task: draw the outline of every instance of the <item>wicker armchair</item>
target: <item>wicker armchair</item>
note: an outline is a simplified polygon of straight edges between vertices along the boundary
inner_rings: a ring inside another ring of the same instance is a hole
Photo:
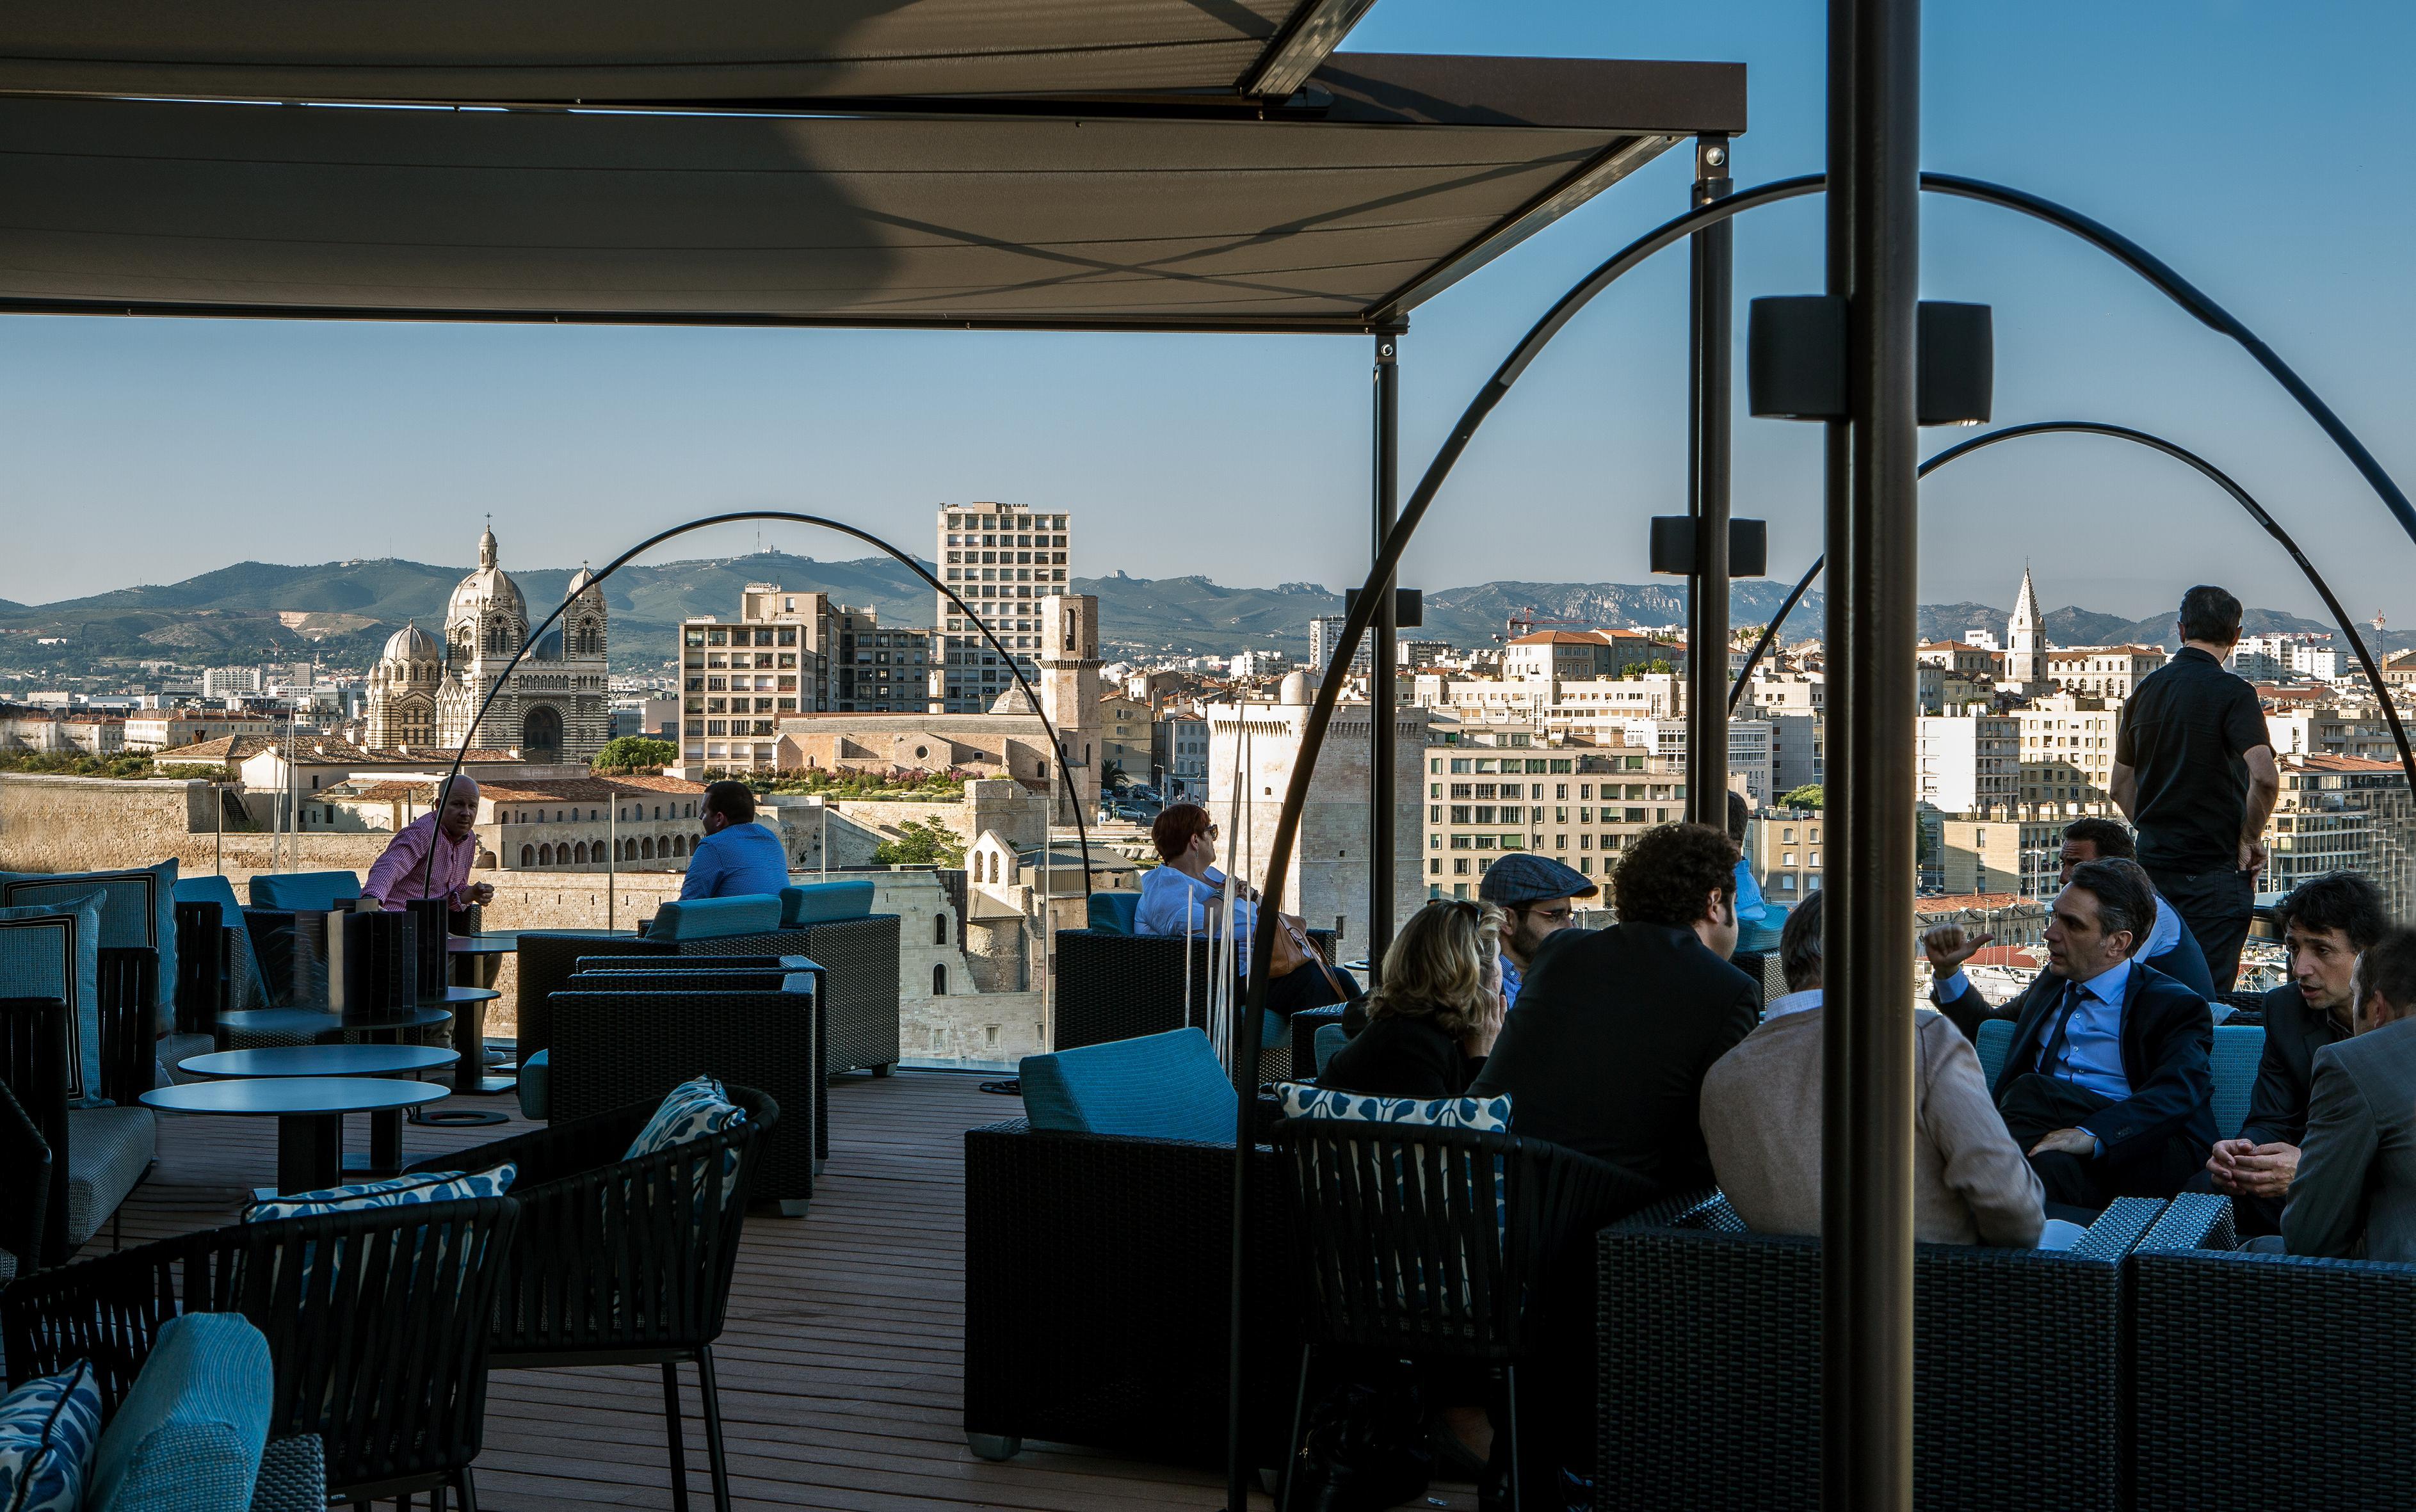
[[[522,930],[517,935],[516,968],[516,1048],[521,1062],[551,1046],[550,997],[566,986],[583,960],[613,956],[665,958],[675,953],[670,943],[648,941],[633,935],[576,931]]]
[[[480,1449],[495,1285],[519,1209],[509,1197],[411,1205],[239,1225],[181,1236],[22,1278],[0,1294],[0,1337],[11,1386],[85,1358],[94,1364],[106,1416],[122,1401],[165,1321],[182,1311],[240,1312],[266,1336],[276,1377],[268,1437],[316,1434],[324,1444],[329,1498],[362,1501],[449,1485],[475,1512],[471,1467]]]
[[[705,958],[804,956],[817,963],[824,977],[820,990],[826,1020],[826,1062],[831,1075],[863,1068],[885,1078],[902,1058],[900,1018],[900,919],[896,915],[870,915],[762,932],[677,941],[673,947],[681,956]]]
[[[1185,964],[1186,942],[1168,937],[1137,936],[1086,929],[1056,932],[1055,1049],[1063,1050],[1207,1024],[1211,946],[1204,937],[1187,942],[1191,962]],[[1338,1010],[1332,1018],[1313,1020],[1306,1036],[1277,1040],[1262,1049],[1260,1081],[1306,1080],[1314,1077],[1313,1036],[1315,1025],[1338,1021]],[[1336,938],[1330,930],[1310,930],[1311,943],[1331,962]]]
[[[1291,1216],[1295,1289],[1307,1302],[1308,1333],[1302,1344],[1291,1445],[1298,1450],[1315,1352],[1321,1344],[1427,1363],[1450,1362],[1500,1373],[1512,1508],[1519,1507],[1530,1474],[1555,1461],[1533,1440],[1521,1445],[1519,1368],[1546,1361],[1580,1310],[1586,1239],[1598,1230],[1653,1199],[1642,1181],[1606,1163],[1555,1144],[1502,1132],[1327,1118],[1300,1118],[1281,1122],[1274,1129]]]
[[[151,1011],[141,995],[156,974],[156,953],[145,947],[104,947],[100,993],[101,1092],[117,1106],[68,1108],[69,1007],[60,999],[0,999],[0,1085],[9,1092],[49,1149],[48,1196],[40,1224],[42,1266],[61,1264],[99,1229],[147,1174],[156,1147],[156,1115],[134,1101],[152,1082]],[[21,1191],[43,1189],[29,1182]]]
[[[0,1081],[0,1167],[14,1173],[13,1178],[23,1183],[18,1189],[34,1197],[0,1204],[0,1286],[41,1264],[44,1230],[51,1206],[53,1159],[50,1146],[34,1121],[5,1084]]]
[[[967,1131],[963,1428],[976,1456],[1008,1459],[1026,1438],[1095,1446],[1145,1458],[1206,1466],[1222,1464],[1226,1451],[1232,1146],[1034,1129],[1019,1120]],[[1250,1298],[1245,1355],[1245,1443],[1260,1466],[1280,1465],[1299,1329],[1298,1304],[1285,1270],[1286,1218],[1272,1151],[1256,1154],[1244,1288]]]
[[[802,958],[735,958],[679,957],[664,962],[642,958],[601,958],[613,969],[578,972],[565,987],[568,990],[657,993],[699,990],[755,992],[793,991],[799,986],[793,978],[802,975],[811,981],[816,1041],[825,1058],[824,1076],[827,1081],[829,1038],[820,967]],[[815,1169],[818,1175],[829,1158],[828,1096],[816,1097],[812,1111]],[[753,962],[787,962],[786,966],[755,967]]]
[[[652,1106],[682,1081],[702,1073],[760,1089],[784,1112],[783,1126],[766,1135],[751,1187],[755,1200],[778,1202],[789,1216],[803,1217],[813,1191],[815,1132],[826,1094],[812,992],[794,977],[800,990],[724,991],[693,983],[672,991],[560,990],[551,996],[553,1040],[550,1054],[551,1116],[565,1123],[642,1101]]]
[[[2229,1202],[2214,1196],[2183,1195],[2130,1262],[2137,1512],[2227,1512],[2245,1508],[2404,1506],[2416,1481],[2416,1452],[2392,1406],[2377,1414],[2342,1409],[2345,1385],[2371,1404],[2404,1404],[2416,1346],[2416,1265],[2231,1250]],[[2275,1431],[2212,1431],[2212,1424],[2272,1424]],[[2280,1402],[2311,1403],[2311,1408],[2277,1416]]]
[[[412,1171],[486,1169],[509,1161],[520,1168],[513,1190],[521,1219],[504,1259],[495,1295],[491,1365],[501,1369],[653,1362],[661,1368],[673,1506],[685,1512],[687,1497],[677,1369],[683,1360],[695,1363],[702,1395],[715,1505],[727,1512],[729,1489],[712,1344],[721,1334],[749,1188],[765,1142],[781,1119],[778,1103],[752,1088],[728,1089],[747,1116],[733,1127],[631,1161],[623,1154],[657,1105],[643,1101],[468,1150],[418,1161]],[[725,1157],[733,1156],[736,1172],[725,1178]]]
[[[1817,1238],[1750,1233],[1722,1200],[1667,1226],[1618,1225],[1598,1236],[1598,1504],[1603,1506],[1815,1508],[1820,1504],[1821,1385],[1821,1249]],[[1925,1244],[1915,1247],[1915,1506],[1925,1509],[2113,1512],[2126,1508],[2124,1259],[2164,1208],[2162,1202],[2128,1198],[2112,1204],[2072,1252]]]

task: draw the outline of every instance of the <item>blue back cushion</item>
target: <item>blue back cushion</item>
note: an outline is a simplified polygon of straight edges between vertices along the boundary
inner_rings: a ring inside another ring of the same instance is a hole
[[[1989,1019],[1982,1022],[1975,1037],[1975,1047],[1986,1084],[1993,1090],[1998,1080],[2012,1040],[2016,1025],[2013,1021],[2004,1019]]]
[[[159,955],[158,987],[148,1006],[157,1023],[167,1019],[163,1010],[172,1005],[175,973],[174,906],[179,862],[173,858],[150,867],[76,874],[0,873],[0,908],[52,904],[98,892],[101,894],[99,947],[137,946],[153,948]]]
[[[1766,904],[1763,917],[1758,921],[1741,920],[1736,951],[1764,953],[1777,950],[1783,930],[1790,911],[1786,905]]]
[[[647,939],[662,941],[696,940],[770,931],[780,927],[781,900],[769,894],[666,901],[654,916]]]
[[[2236,1138],[2245,1119],[2266,1035],[2262,1025],[2219,1025],[2214,1029],[2210,1067],[2212,1084],[2212,1112],[2218,1139]]]
[[[1023,1058],[1018,1067],[1028,1119],[1038,1129],[1231,1143],[1238,1112],[1235,1094],[1202,1029],[1185,1029]]]
[[[1140,897],[1139,892],[1093,892],[1088,899],[1088,926],[1093,930],[1110,934],[1129,936],[1135,934]]]
[[[779,894],[781,928],[798,928],[824,922],[868,916],[874,898],[874,882],[867,878],[785,887]]]
[[[230,880],[219,874],[201,874],[178,878],[173,888],[174,900],[178,903],[215,903],[219,906],[220,927],[233,929],[243,927],[240,904]]]
[[[1321,1024],[1316,1029],[1313,1039],[1313,1052],[1317,1075],[1322,1077],[1330,1061],[1349,1041],[1349,1034],[1340,1023]]]
[[[229,1313],[188,1313],[167,1321],[121,1405],[99,1440],[86,1507],[92,1512],[244,1512],[249,1505],[272,1409],[273,1377],[268,1344],[260,1331],[242,1316]]]
[[[349,871],[296,873],[259,873],[249,880],[249,897],[253,907],[296,912],[328,911],[362,896],[360,877]]]
[[[96,894],[76,901],[82,906],[50,905],[0,908],[0,997],[58,998],[68,1004],[68,1096],[71,1106],[98,1102],[100,1074],[98,988],[101,899]]]

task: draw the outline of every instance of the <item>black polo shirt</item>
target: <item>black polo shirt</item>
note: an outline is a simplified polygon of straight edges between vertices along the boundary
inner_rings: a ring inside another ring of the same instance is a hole
[[[2236,865],[2249,784],[2244,753],[2272,741],[2254,688],[2203,650],[2184,646],[2167,666],[2141,680],[2122,711],[2114,759],[2137,774],[2137,861],[2152,870],[2193,875]]]

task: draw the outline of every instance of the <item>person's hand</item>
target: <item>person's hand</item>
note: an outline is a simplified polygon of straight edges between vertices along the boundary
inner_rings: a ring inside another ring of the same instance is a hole
[[[2251,1196],[2279,1200],[2287,1197],[2301,1156],[2299,1146],[2276,1142],[2254,1146],[2251,1152],[2235,1159],[2235,1178],[2241,1191]]]
[[[2257,1147],[2253,1142],[2242,1138],[2217,1142],[2212,1147],[2205,1169],[2217,1190],[2227,1195],[2238,1196],[2244,1194],[2238,1169],[2238,1160],[2254,1153]]]
[[[2092,1155],[2097,1145],[2093,1136],[2078,1128],[2067,1127],[2052,1131],[2040,1140],[2027,1154],[2033,1156],[2050,1153],[2065,1153],[2082,1156]]]
[[[1485,1005],[1462,1040],[1463,1052],[1472,1059],[1483,1058],[1489,1054],[1502,1026],[1506,1013],[1506,1003],[1496,979],[1485,993]]]
[[[1949,923],[1933,928],[1924,935],[1922,944],[1935,980],[1941,981],[1952,975],[1984,946],[1993,942],[1993,932],[1967,936],[1960,926]]]
[[[2259,837],[2242,839],[2238,848],[2238,867],[2240,870],[2251,873],[2260,872],[2265,867],[2269,858],[2268,848]]]
[[[491,902],[495,895],[495,890],[492,884],[482,882],[468,887],[466,895],[472,904],[484,905]]]

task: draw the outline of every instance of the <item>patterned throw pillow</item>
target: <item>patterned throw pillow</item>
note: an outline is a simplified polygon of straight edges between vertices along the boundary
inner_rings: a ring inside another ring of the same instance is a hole
[[[70,1107],[108,1106],[99,1094],[101,1069],[98,1016],[98,959],[102,893],[96,891],[72,899],[18,907],[0,907],[0,996],[58,998],[67,1003],[68,1098]]]
[[[0,1400],[0,1512],[76,1512],[85,1492],[100,1431],[100,1399],[91,1365],[80,1361],[62,1374],[33,1379]]]
[[[1487,1098],[1460,1097],[1427,1100],[1383,1097],[1287,1081],[1276,1086],[1285,1117],[1333,1118],[1507,1132],[1512,1100],[1507,1095]]]
[[[454,1172],[415,1174],[387,1180],[284,1195],[250,1203],[243,1213],[243,1222],[252,1222],[394,1206],[467,1200],[504,1195],[516,1176],[517,1167],[509,1163],[476,1174]]]
[[[711,1076],[700,1075],[672,1090],[625,1152],[624,1160],[637,1159],[693,1140],[723,1131],[746,1120],[744,1111],[730,1100],[722,1083]],[[738,1174],[738,1159],[735,1148],[725,1152],[723,1162],[723,1198],[727,1202],[734,1192]],[[703,1192],[695,1193],[698,1206],[702,1206]]]

